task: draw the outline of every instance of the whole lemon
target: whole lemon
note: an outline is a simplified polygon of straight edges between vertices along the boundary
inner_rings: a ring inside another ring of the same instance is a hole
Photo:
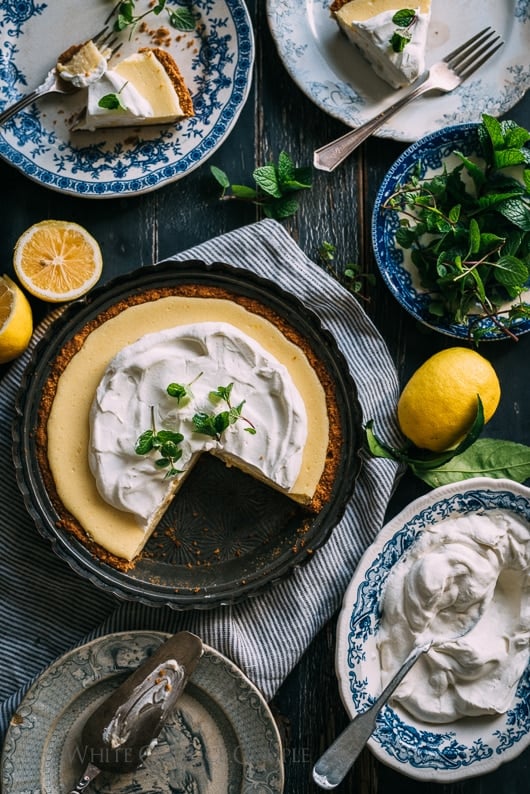
[[[418,447],[439,452],[453,448],[463,439],[472,426],[477,410],[477,394],[482,400],[485,423],[492,417],[499,403],[501,390],[498,378],[492,364],[474,350],[462,347],[452,347],[435,354],[416,370],[402,391],[397,406],[398,421],[403,434]]]
[[[0,275],[0,364],[10,362],[24,352],[28,346],[33,332],[33,320],[31,307],[24,293],[7,275]]]

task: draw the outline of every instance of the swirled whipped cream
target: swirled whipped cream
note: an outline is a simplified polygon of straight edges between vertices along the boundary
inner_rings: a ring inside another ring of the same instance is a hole
[[[435,723],[451,722],[462,717],[502,713],[509,709],[513,701],[518,682],[529,662],[530,620],[530,526],[515,514],[494,510],[481,513],[467,513],[453,519],[447,519],[427,528],[410,550],[392,570],[384,594],[379,646],[383,684],[391,677],[417,641],[432,635],[436,639],[433,647],[418,660],[396,691],[394,698],[418,719]],[[453,638],[470,627],[470,631],[459,638]]]
[[[132,513],[147,531],[158,519],[178,485],[190,470],[197,456],[207,451],[288,493],[297,480],[307,435],[307,419],[305,405],[286,368],[257,342],[231,324],[222,322],[199,322],[148,334],[121,350],[110,362],[98,386],[90,412],[89,464],[99,492],[104,500],[118,509]],[[181,457],[177,464],[180,474],[170,477],[155,465],[156,452],[138,456],[134,448],[140,435],[154,427],[158,430],[168,430],[182,434]],[[198,413],[213,414],[227,407],[212,404],[211,392],[232,383],[231,398],[234,407],[243,403],[244,418],[233,423],[217,438],[196,432],[193,417]],[[180,401],[166,393],[170,383],[186,384],[189,397]],[[256,429],[254,434],[244,431],[250,427]]]
[[[365,4],[354,0],[343,5],[335,12],[336,20],[349,39],[357,46],[378,76],[394,88],[400,88],[414,81],[425,69],[425,54],[430,16],[430,2],[423,1],[415,6],[401,6],[393,1],[377,0]],[[414,20],[408,29],[399,29],[392,19],[398,10],[408,7],[415,12]],[[395,51],[391,42],[396,31],[407,38],[407,42],[400,51]]]

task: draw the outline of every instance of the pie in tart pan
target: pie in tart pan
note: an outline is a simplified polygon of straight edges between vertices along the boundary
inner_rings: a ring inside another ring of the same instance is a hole
[[[361,411],[355,385],[345,359],[331,333],[322,327],[319,318],[293,295],[249,271],[222,263],[206,264],[198,260],[162,262],[119,277],[66,308],[40,341],[24,374],[17,400],[13,437],[17,478],[25,503],[40,533],[51,542],[55,552],[83,577],[120,598],[179,609],[204,608],[237,602],[270,587],[311,558],[312,553],[325,543],[352,496],[360,466],[359,452],[362,438]],[[302,340],[310,361],[316,361],[328,404],[332,405],[327,461],[326,498],[313,510],[292,500],[288,496],[208,453],[200,456],[133,565],[121,565],[98,550],[64,508],[42,454],[43,404],[54,370],[61,370],[65,350],[78,349],[86,335],[125,305],[154,300],[163,295],[190,294],[222,294],[239,304],[260,306],[292,338]]]

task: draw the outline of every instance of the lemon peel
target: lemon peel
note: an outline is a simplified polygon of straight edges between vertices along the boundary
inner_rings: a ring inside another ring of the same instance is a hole
[[[8,276],[4,275],[0,277],[0,364],[8,363],[16,358],[24,352],[28,346],[33,332],[33,320],[31,307],[27,298],[20,288]]]

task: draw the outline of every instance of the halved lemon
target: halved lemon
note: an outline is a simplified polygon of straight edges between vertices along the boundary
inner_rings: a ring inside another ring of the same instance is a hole
[[[100,278],[102,270],[102,257],[99,245],[92,235],[84,228],[76,223],[68,221],[46,220],[30,226],[19,238],[15,246],[13,263],[17,277],[30,294],[49,302],[61,302],[76,299],[88,292]]]
[[[25,351],[31,339],[33,328],[32,310],[26,297],[22,291],[9,277],[0,275],[0,364],[6,363],[13,360]]]

